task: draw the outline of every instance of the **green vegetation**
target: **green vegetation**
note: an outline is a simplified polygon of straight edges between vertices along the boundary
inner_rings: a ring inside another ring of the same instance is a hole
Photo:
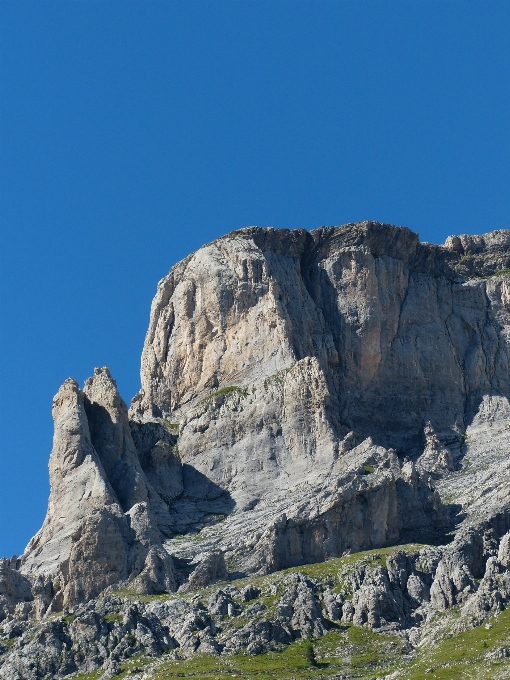
[[[180,425],[179,423],[172,422],[168,419],[162,418],[160,422],[163,427],[174,434],[179,431]]]
[[[131,599],[135,598],[137,599],[141,599],[140,595],[134,589],[124,588],[119,588],[121,589],[112,590],[112,594],[125,599]]]
[[[314,648],[311,640],[305,641],[304,650],[304,655],[305,659],[309,666],[317,666],[317,660],[315,654]]]
[[[493,275],[494,277],[499,276],[510,276],[510,269],[505,269],[497,271]]]
[[[244,391],[240,388],[236,386],[227,386],[225,387],[220,389],[213,394],[212,397],[218,396],[231,393],[232,392],[242,392]]]
[[[295,364],[293,364],[287,368],[281,369],[274,374],[268,377],[264,381],[264,389],[266,393],[272,385],[282,388],[284,384],[285,376],[294,368]]]
[[[391,556],[398,551],[402,551],[410,554],[419,550],[423,546],[420,544],[407,544],[403,545],[387,547],[355,553],[338,558],[332,559],[321,563],[309,564],[291,568],[278,573],[285,574],[295,572],[300,572],[317,579],[334,578],[338,576],[339,572],[347,571],[358,563],[364,562],[368,562],[375,566],[386,566],[386,558]]]
[[[62,616],[62,622],[66,624],[69,624],[73,622],[76,617],[76,615],[74,614],[69,614],[65,616]]]
[[[374,466],[370,465],[365,465],[363,466],[364,472],[365,474],[369,474],[373,473],[375,469]]]
[[[202,400],[202,402],[207,402],[218,396],[226,395],[232,393],[238,392],[240,396],[245,397],[248,395],[248,388],[241,388],[237,386],[226,386],[209,395]]]
[[[9,638],[5,640],[0,641],[2,642],[0,643],[9,647],[13,646],[16,643],[17,639],[18,638]]]
[[[155,660],[147,658],[140,655],[137,655],[132,657],[126,662],[121,665],[123,671],[119,675],[115,676],[115,680],[124,680],[131,677],[133,673],[142,672],[147,665]],[[73,675],[71,680],[99,680],[104,674],[104,667],[95,671]]]
[[[498,277],[506,277],[510,276],[510,269],[503,269],[497,271],[493,274],[489,275],[475,275],[466,278],[469,280],[487,280]]]
[[[373,567],[381,566],[386,567],[386,559],[399,551],[411,554],[416,552],[424,545],[420,544],[404,544],[354,553],[322,562],[302,565],[288,568],[266,576],[252,577],[247,577],[231,581],[218,582],[211,586],[188,593],[177,595],[173,593],[158,595],[142,596],[126,589],[114,591],[117,595],[130,599],[134,598],[142,601],[163,600],[174,599],[179,596],[189,600],[197,595],[201,598],[207,599],[211,593],[226,585],[234,585],[240,589],[247,585],[251,585],[261,588],[263,594],[258,600],[270,610],[276,603],[285,587],[284,582],[284,577],[293,573],[300,573],[318,581],[332,581],[338,584],[333,590],[338,591],[342,585],[342,579],[339,575],[345,576],[363,562]]]
[[[483,625],[456,635],[446,630],[440,641],[421,646],[413,653],[403,638],[395,634],[378,634],[367,629],[349,625],[337,626],[325,636],[311,640],[298,640],[280,652],[270,652],[254,656],[243,654],[232,656],[199,655],[183,660],[175,660],[168,655],[162,656],[149,675],[154,680],[164,680],[174,678],[193,678],[197,680],[217,680],[224,677],[234,677],[256,680],[308,680],[346,677],[368,680],[396,672],[395,678],[403,680],[423,680],[428,677],[439,680],[508,677],[510,659],[504,656],[510,643],[510,609],[491,620],[490,629]],[[142,667],[154,660],[136,658],[125,663],[119,679],[130,678],[131,669]],[[75,676],[76,680],[97,680],[102,674],[96,672]]]
[[[82,673],[73,676],[73,680],[99,680],[99,679],[104,673],[103,669],[99,669],[99,670],[91,672],[86,673]],[[122,676],[117,676],[120,677]]]
[[[404,676],[407,680],[421,680],[425,673],[436,680],[451,680],[465,678],[484,678],[509,677],[510,659],[504,656],[506,648],[510,648],[510,608],[488,622],[460,634],[455,635],[450,631],[441,641],[420,651],[417,659],[409,665],[409,673]],[[498,649],[503,651],[499,658],[490,658],[497,655]],[[506,669],[506,674],[501,676],[497,674]]]
[[[376,633],[364,627],[358,627],[351,624],[332,625],[327,635],[317,638],[296,641],[280,651],[275,651],[253,656],[242,654],[231,656],[196,655],[188,659],[174,659],[172,651],[157,659],[137,656],[122,664],[123,672],[117,677],[122,680],[151,664],[151,668],[145,671],[152,680],[165,680],[173,678],[192,678],[196,680],[217,680],[234,677],[256,680],[301,680],[350,678],[369,680],[395,673],[394,680],[423,680],[427,678],[442,680],[460,680],[510,677],[510,633],[510,608],[481,625],[460,633],[454,632],[460,621],[460,611],[456,608],[437,615],[431,624],[435,631],[429,639],[413,650],[399,633]],[[246,584],[258,585],[264,591],[258,600],[267,607],[260,615],[266,619],[281,596],[286,575],[299,572],[317,580],[330,580],[336,584],[335,589],[342,587],[342,581],[351,570],[363,562],[373,567],[385,566],[388,558],[398,551],[415,552],[422,546],[415,544],[408,544],[357,553],[319,563],[290,568],[281,572],[262,577],[241,579],[232,583],[240,588]],[[102,674],[101,670],[75,676],[73,680],[99,680]],[[242,615],[228,620],[229,625],[237,628],[247,623],[248,618]],[[223,585],[219,583],[198,592],[205,599],[210,592]],[[175,594],[149,596],[152,600],[174,598]],[[120,615],[110,615],[107,620],[120,620]],[[184,597],[197,596],[195,591]]]
[[[235,677],[255,680],[305,680],[342,677],[345,672],[347,677],[372,679],[376,669],[386,673],[394,669],[401,660],[405,648],[397,636],[381,635],[351,626],[341,626],[322,637],[313,640],[298,640],[280,652],[270,652],[254,656],[244,655],[215,657],[207,655],[199,655],[183,661],[165,660],[153,671],[152,679],[157,680],[164,680],[172,678],[193,678],[197,680],[217,680],[224,677]]]

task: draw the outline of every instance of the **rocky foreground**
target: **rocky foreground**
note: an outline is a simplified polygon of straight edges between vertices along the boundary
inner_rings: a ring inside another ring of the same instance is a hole
[[[143,596],[126,589],[114,591],[37,622],[12,619],[3,622],[1,649],[3,653],[2,677],[8,679],[77,677],[89,680],[129,677],[140,680],[177,677],[217,678],[224,675],[253,678],[351,678],[390,678],[420,678],[429,671],[436,677],[507,677],[510,672],[510,620],[504,610],[510,599],[510,532],[497,545],[492,527],[483,534],[471,530],[448,546],[438,547],[409,545],[366,552],[261,577],[226,581],[190,593]],[[484,539],[492,542],[498,552],[481,565],[483,578],[473,577]]]
[[[142,388],[128,411],[107,368],[98,368],[82,389],[72,378],[65,381],[54,399],[55,438],[49,464],[51,489],[46,520],[21,557],[0,560],[0,677],[9,680],[49,680],[75,674],[91,680],[126,675],[153,678],[178,676],[217,677],[232,670],[227,659],[297,658],[296,665],[235,667],[243,677],[359,677],[419,677],[427,670],[445,678],[457,662],[444,658],[425,668],[420,662],[447,640],[499,628],[510,594],[510,347],[510,231],[448,238],[443,247],[423,243],[408,229],[368,222],[312,231],[245,228],[217,240],[178,263],[158,285],[142,357]],[[502,637],[488,632],[470,673],[504,673],[510,653]],[[374,653],[362,663],[355,660],[363,644]],[[218,659],[192,668],[195,659]],[[356,648],[354,630],[366,637]]]

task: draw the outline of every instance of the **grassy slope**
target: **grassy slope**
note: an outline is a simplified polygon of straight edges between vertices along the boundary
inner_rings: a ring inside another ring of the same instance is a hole
[[[508,648],[510,655],[510,608],[483,625],[459,634],[452,633],[459,612],[452,612],[446,616],[447,624],[441,623],[439,636],[430,636],[436,641],[426,643],[412,651],[398,634],[378,634],[367,629],[349,625],[337,625],[326,635],[311,642],[316,660],[316,666],[309,665],[309,641],[298,640],[281,652],[272,652],[255,656],[242,655],[217,657],[200,655],[184,660],[175,660],[166,654],[158,660],[135,657],[123,665],[124,670],[119,679],[132,677],[134,669],[146,668],[147,675],[154,680],[177,678],[192,678],[196,680],[214,680],[231,677],[259,680],[305,680],[333,678],[358,678],[362,680],[373,680],[392,674],[392,678],[403,680],[422,680],[428,678],[442,680],[464,680],[510,678],[510,657],[490,658],[495,650]],[[335,578],[342,568],[348,568],[361,560],[384,564],[387,556],[398,549],[415,550],[418,546],[401,546],[356,554],[319,564],[306,565],[256,579],[244,579],[234,583],[240,587],[248,582],[266,586],[280,579],[282,574],[299,571],[317,579]],[[98,680],[103,673],[99,671],[75,676],[75,680]],[[151,599],[167,599],[175,596],[169,595]],[[199,593],[206,597],[211,588]]]

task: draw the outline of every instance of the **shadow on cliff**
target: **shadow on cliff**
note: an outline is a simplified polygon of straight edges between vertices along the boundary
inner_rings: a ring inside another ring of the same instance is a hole
[[[183,491],[182,495],[171,504],[170,509],[173,516],[175,531],[180,534],[199,532],[204,527],[221,521],[235,509],[235,502],[230,493],[217,484],[190,464],[182,463]]]
[[[198,532],[205,526],[219,522],[234,510],[235,502],[228,492],[191,465],[181,463],[177,451],[177,436],[158,423],[137,424],[119,421],[115,423],[107,409],[96,403],[90,403],[87,399],[86,408],[92,443],[103,466],[105,475],[113,490],[122,509],[126,513],[137,501],[148,499],[163,535],[168,535]],[[169,514],[161,513],[161,500],[167,508]]]
[[[170,432],[159,422],[140,423],[130,421],[131,432],[142,468],[149,482],[167,506],[173,521],[173,533],[181,534],[198,532],[205,526],[219,522],[234,510],[235,502],[229,492],[217,484],[189,463],[182,463],[178,454],[178,435],[174,432]]]
[[[234,500],[228,491],[217,484],[193,466],[184,462],[181,466],[182,484],[182,493],[168,503],[169,510],[173,520],[173,531],[179,535],[198,533],[203,527],[219,523],[233,512],[236,505]]]
[[[465,431],[476,419],[486,397],[501,398],[510,404],[510,377],[508,371],[510,348],[499,308],[505,307],[503,291],[498,289],[497,279],[489,288],[482,277],[476,285],[458,285],[466,282],[452,266],[449,253],[439,247],[417,243],[415,250],[402,257],[403,267],[409,275],[404,288],[387,292],[379,272],[389,270],[385,262],[377,262],[379,256],[386,256],[385,250],[371,248],[381,299],[399,299],[394,311],[395,329],[390,333],[384,329],[385,315],[391,313],[380,309],[379,327],[370,320],[370,309],[359,319],[359,310],[371,303],[370,298],[364,299],[364,278],[360,284],[360,291],[350,289],[349,308],[339,306],[339,289],[344,285],[342,263],[330,261],[328,270],[319,263],[331,255],[330,233],[324,229],[324,234],[314,240],[311,235],[301,261],[302,277],[311,299],[322,313],[325,327],[331,334],[338,357],[338,364],[322,366],[334,396],[331,401],[332,417],[339,439],[345,435],[345,430],[352,430],[358,443],[369,437],[378,445],[394,449],[401,459],[407,456],[415,461],[430,445],[424,432],[430,422],[442,445],[450,451],[452,457],[444,469],[432,474],[439,479],[448,469],[460,470],[467,451]],[[382,354],[374,374],[363,385],[363,362],[371,360],[369,336],[371,332],[378,335]],[[466,518],[465,509],[453,502],[443,506],[451,521],[450,531]],[[489,412],[483,416],[487,421],[503,417],[489,407]],[[443,310],[450,299],[451,311],[447,317]],[[439,542],[448,541],[448,536],[436,537]]]
[[[229,492],[214,482],[209,478],[190,464],[184,463],[182,466],[184,487],[183,498],[192,499],[206,512],[214,513],[229,514],[232,512],[235,506],[235,502]]]
[[[425,449],[424,427],[431,420],[442,441],[451,451],[457,466],[466,453],[462,431],[471,425],[485,396],[500,396],[510,401],[510,381],[508,375],[509,346],[485,286],[456,287],[462,280],[449,262],[449,253],[438,247],[418,243],[414,252],[402,255],[404,269],[409,275],[395,319],[398,328],[389,337],[384,325],[384,314],[374,328],[365,309],[365,323],[358,319],[357,306],[363,307],[364,302],[353,297],[354,311],[349,308],[350,318],[338,304],[339,295],[338,282],[342,280],[343,270],[339,263],[337,285],[319,262],[329,251],[330,230],[324,230],[322,237],[315,242],[311,235],[301,261],[302,277],[311,299],[322,313],[325,327],[331,334],[338,357],[338,364],[322,366],[332,393],[331,416],[340,439],[348,429],[353,431],[359,443],[370,436],[375,444],[394,449],[400,457],[417,458]],[[370,361],[370,344],[365,340],[371,331],[379,334],[381,354],[376,370],[364,385],[363,362]],[[451,297],[452,307],[459,310],[444,319],[434,307],[442,294],[441,284]],[[445,352],[432,330],[440,323],[444,324],[442,332],[447,344]],[[485,359],[485,372],[478,376],[478,386],[474,373],[478,368],[474,359],[479,356]],[[385,253],[379,248],[372,248],[376,263]],[[463,423],[455,422],[461,412]],[[375,264],[376,279],[380,276]],[[436,317],[427,319],[436,310]],[[430,309],[424,309],[430,299]],[[378,287],[383,287],[384,276]]]

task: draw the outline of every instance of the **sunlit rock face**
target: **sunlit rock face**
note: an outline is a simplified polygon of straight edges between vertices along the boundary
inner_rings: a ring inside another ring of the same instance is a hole
[[[313,360],[328,392],[328,413],[337,437],[344,427],[360,436],[372,436],[378,443],[406,453],[422,446],[427,422],[440,439],[459,437],[476,412],[484,394],[508,394],[508,284],[506,276],[490,276],[510,265],[509,232],[494,232],[481,237],[449,237],[444,247],[419,243],[418,236],[408,229],[368,222],[312,231],[246,228],[207,245],[175,266],[158,286],[142,357],[142,389],[135,399],[130,413],[140,419],[169,414],[181,419],[205,396],[230,386],[249,388],[305,359]],[[464,272],[480,277],[466,281]]]
[[[292,497],[306,496],[305,488],[324,488],[348,469],[363,443],[395,452],[400,461],[409,456],[422,476],[430,472],[439,483],[456,469],[470,441],[469,433],[491,426],[495,448],[507,432],[509,383],[509,279],[504,272],[510,265],[510,232],[501,230],[481,236],[449,237],[443,247],[422,243],[410,229],[366,222],[311,231],[247,228],[232,233],[204,247],[176,265],[158,286],[142,357],[142,389],[132,402],[131,418],[141,422],[162,418],[179,425],[179,456],[188,469],[189,499],[177,502],[177,523],[181,531],[200,528],[208,520],[179,510],[198,506],[194,499],[213,516],[228,511],[229,501],[240,512],[250,508],[262,515],[267,498],[285,514]],[[325,546],[337,541],[326,532]],[[410,513],[416,528],[420,513]]]
[[[34,607],[36,615],[95,597],[107,587],[125,584],[139,592],[160,592],[246,573],[263,573],[407,540],[436,541],[450,527],[451,513],[444,510],[436,487],[465,523],[485,520],[505,510],[510,469],[503,459],[510,433],[509,380],[510,280],[504,272],[510,265],[510,235],[504,230],[477,237],[449,237],[444,246],[424,245],[410,229],[365,222],[311,231],[244,228],[207,245],[173,267],[158,286],[142,356],[142,388],[128,411],[107,368],[97,369],[82,390],[71,378],[64,383],[54,400],[55,439],[50,461],[51,493],[46,520],[16,567],[33,585],[33,597],[10,595],[14,606]],[[466,451],[485,476],[474,485],[461,464]]]
[[[74,379],[66,380],[54,398],[53,413],[55,428],[53,447],[49,463],[51,491],[46,518],[40,531],[30,542],[21,560],[21,572],[39,586],[34,589],[34,612],[38,615],[96,597],[106,587],[137,576],[144,569],[151,546],[160,544],[163,538],[158,525],[158,517],[165,527],[169,510],[146,481],[130,432],[126,407],[107,368],[97,368],[93,377],[87,381],[83,392]],[[173,566],[167,564],[167,571],[173,572]]]

